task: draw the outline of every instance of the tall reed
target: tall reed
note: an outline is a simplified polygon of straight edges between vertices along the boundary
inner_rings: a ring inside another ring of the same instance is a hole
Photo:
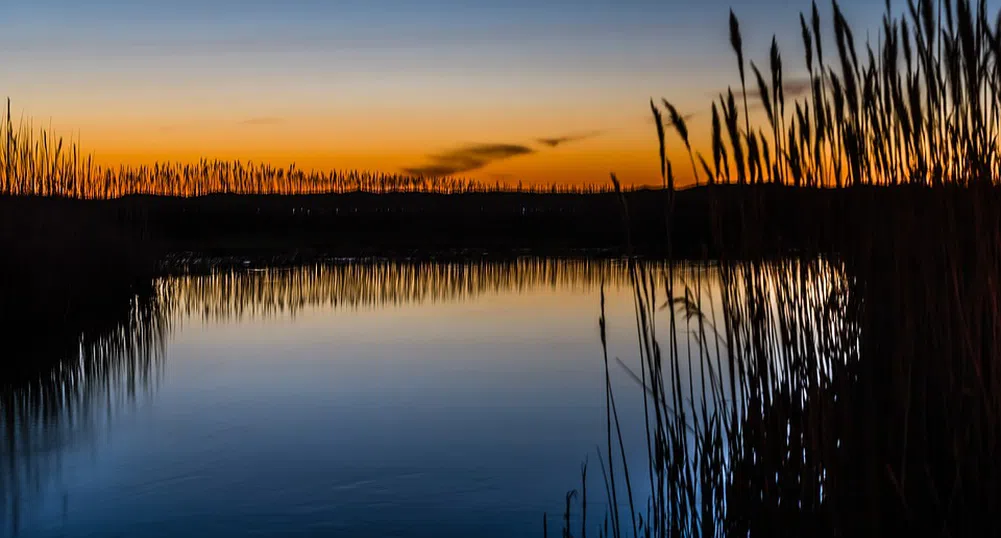
[[[998,183],[1001,178],[1001,104],[1001,17],[989,13],[985,1],[955,0],[936,5],[934,0],[907,0],[907,15],[897,18],[888,7],[876,42],[859,43],[835,0],[832,25],[837,55],[833,63],[824,64],[819,11],[814,2],[809,25],[805,13],[800,20],[810,90],[786,105],[782,56],[774,38],[769,53],[770,79],[763,76],[754,62],[750,62],[758,88],[758,95],[768,129],[752,129],[747,105],[743,109],[744,122],[736,121],[740,111],[729,105],[730,97],[724,92],[712,108],[720,104],[729,136],[721,136],[721,124],[713,120],[713,154],[717,163],[723,155],[734,158],[727,167],[715,170],[709,182],[720,183],[731,181],[731,168],[738,182],[745,180],[742,169],[762,170],[764,181],[790,185],[817,186],[920,184],[924,185]],[[745,53],[738,19],[731,13],[730,40],[737,57],[744,100],[747,96],[744,71]],[[687,133],[678,132],[688,147]],[[735,134],[734,124],[746,128]],[[745,152],[753,144],[759,149]]]
[[[714,215],[714,223],[740,218],[741,252],[724,250],[701,268],[654,270],[631,266],[642,370],[627,372],[644,390],[650,498],[640,526],[614,516],[607,536],[848,536],[1001,534],[1001,498],[1001,322],[1001,203],[998,123],[1001,74],[1001,12],[991,19],[985,2],[909,0],[904,17],[895,17],[888,1],[878,46],[866,42],[862,54],[836,0],[833,4],[834,64],[825,64],[818,8],[800,19],[811,90],[805,97],[785,103],[782,57],[774,41],[769,53],[770,81],[751,63],[767,126],[742,131],[732,91],[712,102],[712,168],[701,158],[709,184],[763,182],[802,187],[897,186],[890,189],[851,189],[850,206],[827,208],[831,225],[845,229],[836,245],[763,259],[750,254],[766,228],[763,198],[747,195],[738,214]],[[618,424],[613,395],[607,392],[610,441],[606,449],[609,489],[622,496],[626,470],[615,466],[611,451],[625,452],[627,443],[612,437]],[[731,20],[731,42],[743,67],[739,24]]]

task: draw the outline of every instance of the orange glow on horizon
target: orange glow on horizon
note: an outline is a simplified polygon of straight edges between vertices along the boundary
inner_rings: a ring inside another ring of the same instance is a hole
[[[95,165],[112,169],[145,166],[161,163],[197,163],[203,159],[263,164],[283,169],[294,163],[299,170],[324,172],[353,170],[406,175],[406,170],[432,164],[434,156],[468,145],[489,143],[492,139],[471,129],[429,129],[418,134],[394,131],[380,122],[347,122],[339,128],[327,127],[333,121],[323,118],[282,118],[263,116],[242,121],[210,122],[193,121],[159,126],[150,121],[105,118],[100,122],[88,122],[70,131],[54,123],[51,133],[79,142],[81,154],[93,156]],[[498,129],[493,139],[526,148],[527,153],[491,161],[481,167],[455,173],[456,177],[472,179],[486,184],[515,185],[557,185],[572,186],[609,184],[609,174],[614,172],[626,186],[661,185],[656,132],[649,120],[637,119],[627,128],[591,133],[551,127]],[[691,167],[682,143],[669,132],[668,147],[679,187],[692,183]],[[588,137],[550,147],[528,133],[543,133],[554,138],[584,133]],[[691,125],[693,133],[700,133],[699,125]]]
[[[198,163],[201,159],[260,163],[282,168],[294,163],[299,170],[320,172],[357,170],[389,174],[407,174],[407,170],[433,165],[436,156],[473,145],[503,144],[524,147],[524,153],[495,159],[451,175],[491,185],[610,185],[609,174],[614,172],[626,186],[660,186],[657,138],[647,102],[641,97],[600,99],[599,107],[569,98],[566,102],[532,101],[508,103],[490,109],[458,99],[453,104],[422,100],[411,105],[376,107],[362,97],[356,107],[347,102],[323,107],[284,105],[251,110],[242,103],[216,111],[197,101],[182,106],[152,111],[146,102],[99,103],[100,108],[72,108],[70,100],[53,109],[47,102],[27,101],[19,113],[15,100],[14,117],[36,118],[34,126],[50,125],[53,133],[79,140],[81,153],[93,156],[96,165],[113,169],[165,163]],[[692,183],[691,166],[681,141],[669,131],[668,146],[679,188]],[[694,140],[707,139],[707,115],[699,114],[688,125]],[[689,90],[691,104],[705,102],[697,91]],[[552,147],[542,140],[571,139]]]

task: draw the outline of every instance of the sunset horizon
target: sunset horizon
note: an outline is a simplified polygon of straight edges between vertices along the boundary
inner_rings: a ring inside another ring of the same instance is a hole
[[[727,41],[729,2],[713,0],[693,8],[670,2],[633,1],[621,3],[476,5],[439,1],[420,8],[393,0],[328,7],[319,2],[299,1],[293,7],[257,1],[242,7],[191,2],[166,12],[156,4],[103,1],[81,11],[60,0],[46,0],[16,7],[0,19],[0,47],[12,68],[2,82],[15,114],[80,143],[80,150],[105,167],[138,166],[166,162],[194,163],[204,159],[262,163],[308,170],[361,170],[385,174],[452,175],[493,185],[606,185],[612,172],[627,186],[660,186],[656,136],[648,101],[669,98],[688,119],[694,146],[705,154],[709,141],[709,105],[726,88],[741,91],[735,62]],[[750,57],[765,64],[776,18],[763,7],[734,6]],[[779,9],[778,41],[785,59],[787,86],[805,79],[797,9]],[[880,7],[845,1],[846,17],[878,30]],[[669,130],[668,154],[676,163],[688,161],[683,145]],[[679,188],[694,182],[690,166],[675,167]],[[758,96],[749,88],[752,106]]]
[[[443,538],[696,538],[1001,536],[1001,89],[1001,0],[92,0],[22,0],[0,9],[0,377],[0,536],[51,538],[107,536]]]

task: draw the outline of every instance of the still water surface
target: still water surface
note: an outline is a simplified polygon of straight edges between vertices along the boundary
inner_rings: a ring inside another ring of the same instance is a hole
[[[606,292],[610,355],[637,365],[633,295],[623,263],[612,261],[518,260],[509,262],[447,263],[372,262],[175,277],[160,280],[153,314],[136,308],[137,321],[88,361],[96,361],[43,405],[6,412],[3,472],[4,533],[26,537],[97,536],[542,536],[543,513],[548,513],[551,534],[559,535],[566,491],[580,487],[581,464],[588,459],[588,515],[597,525],[607,506],[596,447],[605,443],[604,366],[598,331],[601,284]],[[613,378],[631,465],[645,473],[640,387],[613,364]]]

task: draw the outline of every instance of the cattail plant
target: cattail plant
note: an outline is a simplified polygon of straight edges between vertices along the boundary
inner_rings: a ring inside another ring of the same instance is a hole
[[[823,24],[816,5],[799,19],[809,90],[787,103],[783,57],[774,36],[768,51],[768,73],[763,74],[754,60],[747,61],[739,21],[730,11],[730,43],[736,56],[744,106],[744,122],[739,121],[725,94],[711,105],[719,116],[713,116],[711,146],[715,168],[709,182],[755,180],[760,169],[763,181],[791,185],[834,187],[849,185],[938,185],[997,184],[1001,175],[1001,99],[1001,11],[990,15],[985,1],[908,0],[907,17],[896,16],[888,4],[876,42],[859,44],[837,1],[832,2],[832,32],[837,55],[830,64],[824,54]],[[767,129],[753,129],[748,115],[745,62],[750,66]],[[772,165],[762,168],[751,160],[769,161]],[[723,144],[722,128],[727,129],[727,148]],[[753,142],[757,149],[750,147],[759,130],[766,134]],[[734,123],[743,126],[732,136]]]

